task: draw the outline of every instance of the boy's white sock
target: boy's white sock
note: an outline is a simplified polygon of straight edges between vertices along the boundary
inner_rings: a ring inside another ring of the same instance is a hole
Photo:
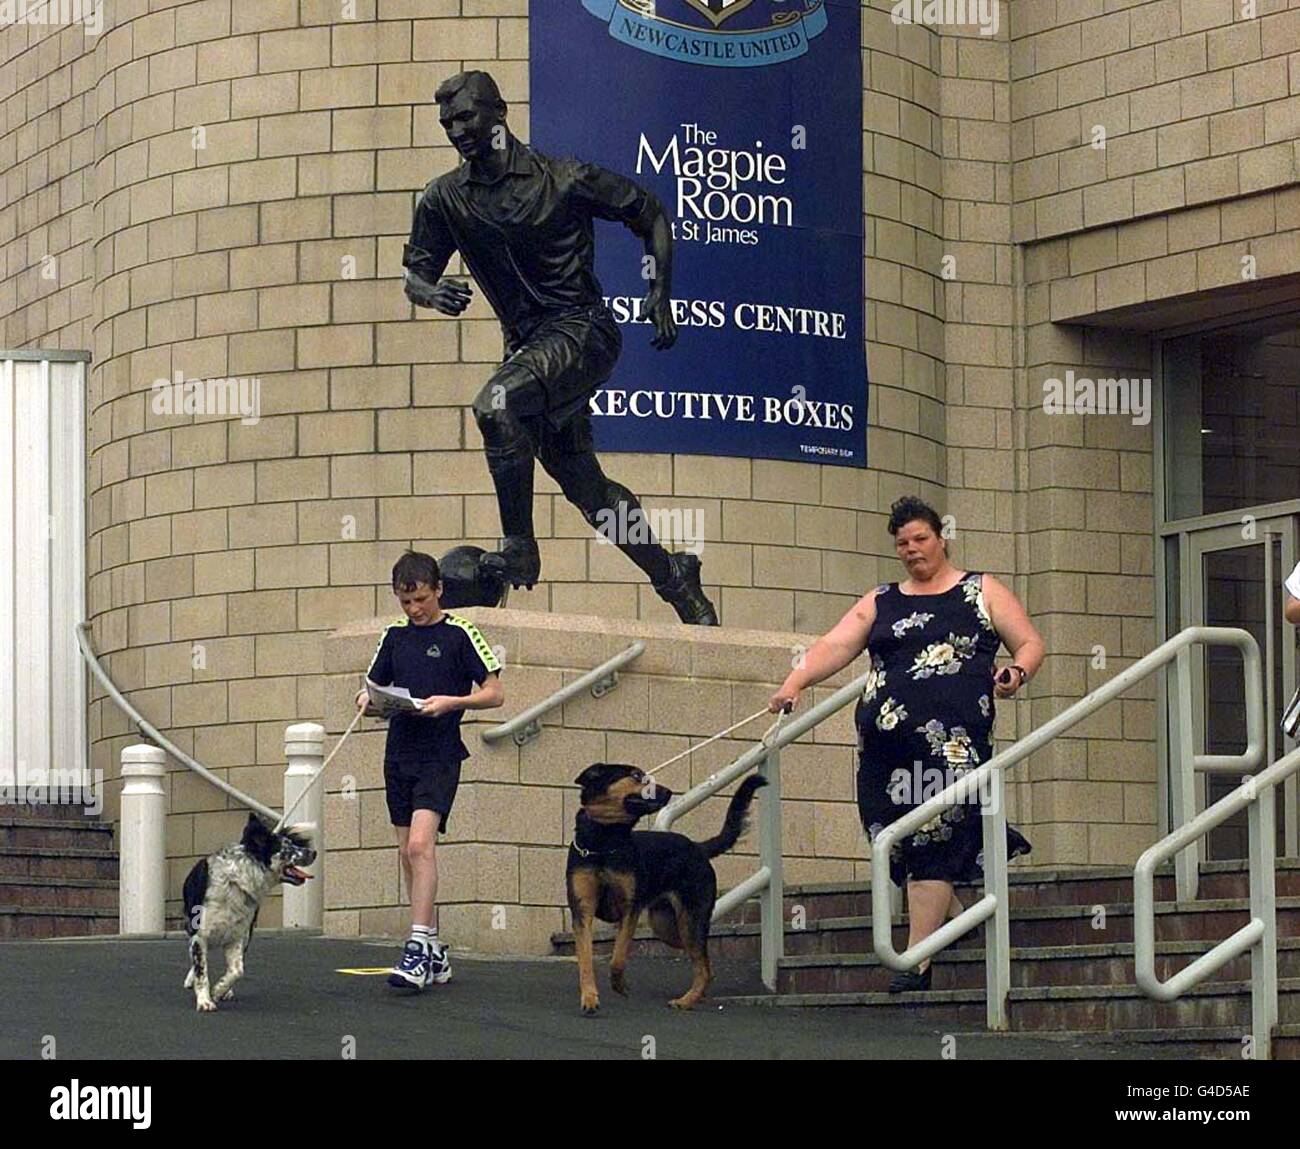
[[[431,927],[414,923],[411,928],[411,936],[410,940],[417,941],[424,949],[428,953],[431,949],[431,941],[435,939],[436,935],[431,931]]]

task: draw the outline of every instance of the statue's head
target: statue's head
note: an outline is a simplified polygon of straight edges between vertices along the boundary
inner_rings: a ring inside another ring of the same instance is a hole
[[[468,71],[453,76],[441,82],[434,95],[439,107],[440,121],[451,143],[465,160],[485,155],[495,147],[503,147],[509,135],[504,128],[508,108],[492,76],[484,71]]]

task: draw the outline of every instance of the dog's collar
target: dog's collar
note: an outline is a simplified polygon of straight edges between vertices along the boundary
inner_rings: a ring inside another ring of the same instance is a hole
[[[616,854],[629,848],[631,842],[621,842],[611,847],[609,846],[601,849],[581,847],[578,843],[575,836],[574,840],[570,844],[570,848],[583,858],[596,857],[604,855]]]

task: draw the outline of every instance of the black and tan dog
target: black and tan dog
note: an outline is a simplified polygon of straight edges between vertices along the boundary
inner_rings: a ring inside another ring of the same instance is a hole
[[[730,802],[720,834],[699,844],[677,832],[632,831],[639,818],[661,810],[674,794],[634,766],[600,763],[588,767],[574,780],[582,789],[573,842],[567,855],[566,884],[579,964],[581,1007],[584,1014],[596,1013],[599,1002],[593,967],[593,919],[619,924],[611,966],[611,988],[619,994],[626,995],[625,972],[630,944],[642,911],[648,910],[652,932],[668,945],[685,950],[693,962],[693,982],[684,995],[668,1003],[676,1009],[691,1009],[703,996],[712,976],[706,947],[717,890],[716,876],[709,860],[731,849],[745,831],[747,812],[755,791],[767,782],[758,775],[747,778]]]

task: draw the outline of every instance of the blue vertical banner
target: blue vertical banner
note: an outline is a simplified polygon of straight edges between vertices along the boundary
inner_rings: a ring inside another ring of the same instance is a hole
[[[742,456],[865,467],[867,391],[864,310],[861,17],[857,3],[843,0],[532,0],[530,7],[530,145],[548,156],[573,156],[617,171],[656,193],[674,224],[672,292],[680,339],[668,352],[651,348],[652,327],[639,308],[646,292],[641,241],[618,225],[597,221],[597,273],[625,340],[616,372],[590,403],[599,450]]]

